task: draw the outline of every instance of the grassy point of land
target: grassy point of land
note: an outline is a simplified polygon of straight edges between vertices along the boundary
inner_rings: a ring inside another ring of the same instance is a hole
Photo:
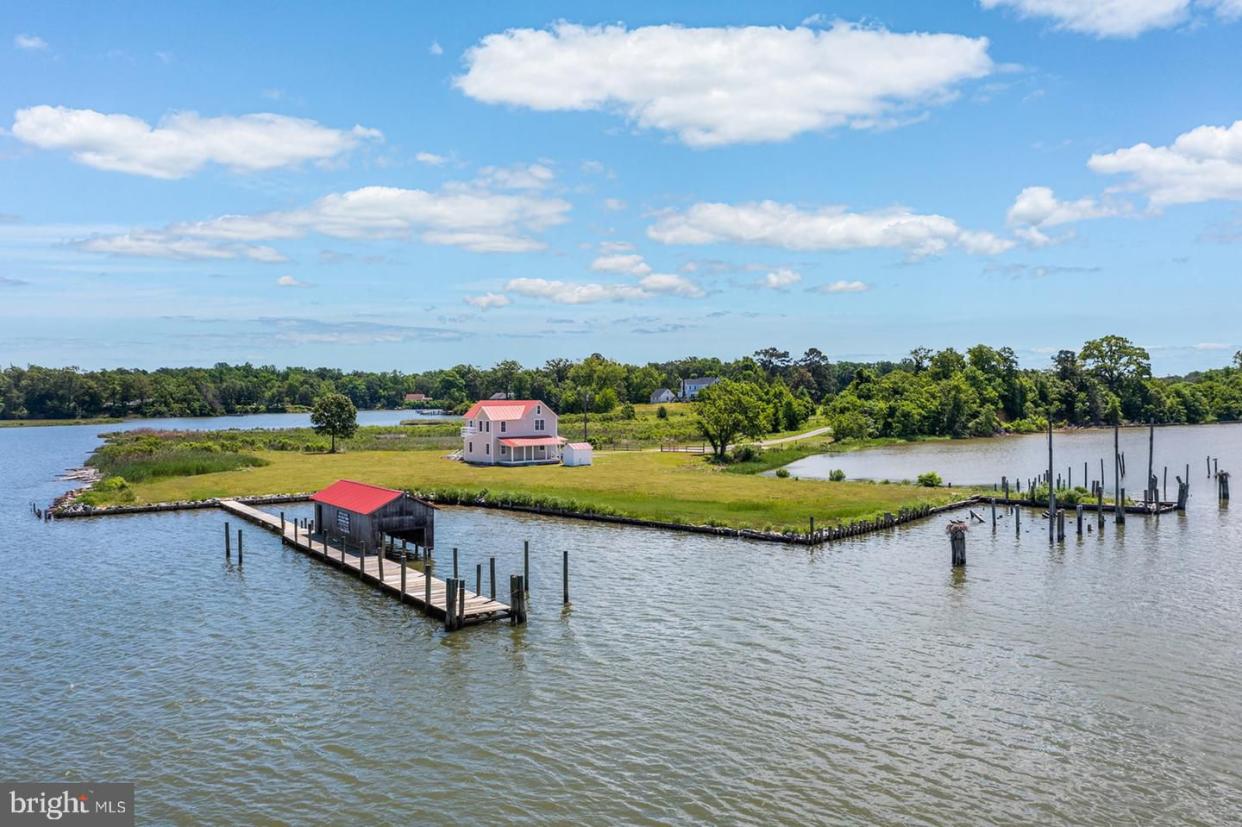
[[[478,467],[448,460],[438,451],[357,451],[339,454],[307,454],[284,451],[262,451],[255,453],[263,465],[219,472],[130,483],[127,501],[143,503],[317,490],[342,477],[464,501],[484,494],[488,500],[534,504],[659,521],[756,529],[804,531],[812,515],[820,526],[851,521],[923,503],[942,504],[966,496],[969,491],[853,482],[838,483],[725,473],[697,455],[653,452],[623,452],[600,454],[591,467],[536,466],[516,468]]]

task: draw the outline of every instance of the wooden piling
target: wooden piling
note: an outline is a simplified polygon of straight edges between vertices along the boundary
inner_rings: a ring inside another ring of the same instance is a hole
[[[524,540],[523,563],[523,579],[522,584],[525,591],[524,594],[529,594],[529,585],[530,581],[529,570],[529,540]]]
[[[452,547],[452,560],[453,578],[459,578],[458,563],[459,556],[457,547]]]
[[[1020,519],[1021,513],[1020,506],[1014,506],[1015,530],[1015,534],[1020,537],[1021,532],[1020,523]]]
[[[568,550],[563,550],[563,605],[570,605],[569,577],[569,554]]]
[[[237,563],[240,568],[243,564],[243,532],[240,527],[237,531],[237,541],[238,561]]]
[[[522,575],[510,575],[510,617],[511,625],[517,625],[526,623],[526,587]]]
[[[466,597],[465,598],[466,591],[465,580],[462,578],[458,580],[458,595],[457,610],[458,614],[456,627],[461,629],[464,625]]]
[[[1048,463],[1049,497],[1048,511],[1049,515],[1049,527],[1048,531],[1050,545],[1053,541],[1053,522],[1052,517],[1056,512],[1056,498],[1055,491],[1052,485],[1053,463],[1053,428],[1051,412],[1049,410],[1048,421]]]
[[[454,631],[457,617],[456,605],[457,593],[457,582],[456,578],[446,578],[445,607],[445,627],[446,631]]]
[[[1229,483],[1230,474],[1226,471],[1222,471],[1217,473],[1218,487],[1218,498],[1220,502],[1226,502],[1230,500]]]
[[[1059,509],[1056,513],[1056,532],[1058,541],[1063,541],[1065,538],[1065,514],[1063,509]]]
[[[423,575],[424,589],[424,612],[429,615],[432,613],[432,604],[431,600],[432,588],[431,589],[432,580],[431,569],[429,564],[430,558],[425,554],[424,561]]]
[[[1076,524],[1077,534],[1080,538],[1083,534],[1084,524],[1084,505],[1080,503],[1076,505]]]
[[[231,549],[230,526],[227,520],[224,524],[224,530],[225,552],[226,560],[231,559]]]
[[[403,542],[403,547],[401,552],[400,597],[402,603],[406,603],[407,585],[407,570],[408,554]]]
[[[495,600],[496,588],[495,557],[489,557],[489,584],[490,582],[489,593],[490,599]]]
[[[1115,522],[1119,524],[1125,522],[1125,514],[1123,500],[1122,490],[1120,486],[1120,481],[1123,474],[1121,454],[1119,447],[1119,422],[1114,422],[1115,478]]]
[[[956,568],[964,567],[966,563],[966,523],[958,521],[951,523],[948,530],[951,544],[951,567]]]
[[[381,544],[377,558],[378,578],[381,584],[384,582],[383,566],[383,562],[386,555],[385,550],[384,537],[381,534]]]
[[[282,511],[280,511],[281,533],[282,538],[284,537],[286,524],[285,513]]]

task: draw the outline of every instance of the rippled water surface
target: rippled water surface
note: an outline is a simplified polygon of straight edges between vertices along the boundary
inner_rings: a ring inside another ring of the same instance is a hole
[[[1228,468],[1242,468],[1242,428],[1166,429],[1157,433],[1158,465],[1192,463],[1192,497],[1187,514],[1142,519],[1050,547],[1037,514],[970,530],[966,572],[953,573],[942,519],[815,550],[456,509],[442,511],[437,529],[441,561],[458,545],[466,571],[495,554],[499,578],[520,570],[521,540],[531,540],[534,595],[529,626],[485,625],[446,636],[439,626],[247,526],[245,571],[227,565],[221,547],[222,514],[210,511],[39,524],[26,510],[64,489],[54,474],[81,461],[104,426],[0,430],[0,566],[4,610],[0,615],[0,764],[9,778],[136,781],[139,822],[240,824],[554,821],[564,823],[1232,823],[1242,811],[1241,533],[1236,514],[1219,507],[1201,465],[1210,451]],[[1039,442],[1027,460],[1022,439],[968,444],[951,472],[964,483],[1037,471]],[[906,470],[886,464],[879,477],[951,468],[911,451]],[[560,551],[571,554],[573,608],[560,606]],[[1139,434],[1127,434],[1131,475],[1139,462]]]

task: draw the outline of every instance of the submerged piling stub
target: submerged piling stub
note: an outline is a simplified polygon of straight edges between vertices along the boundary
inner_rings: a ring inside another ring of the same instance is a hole
[[[946,530],[951,542],[951,564],[954,568],[966,566],[966,533],[969,525],[963,520],[953,520],[948,523]]]
[[[512,626],[526,623],[526,591],[524,575],[510,575],[510,603],[511,611],[510,616]]]
[[[1230,500],[1229,491],[1229,480],[1230,474],[1226,471],[1217,471],[1218,491],[1218,499],[1223,502]]]

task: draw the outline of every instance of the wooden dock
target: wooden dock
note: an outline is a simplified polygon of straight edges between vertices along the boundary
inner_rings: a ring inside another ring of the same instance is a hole
[[[405,566],[403,591],[402,563],[389,559],[382,563],[382,555],[364,556],[324,541],[296,527],[294,521],[287,521],[283,533],[283,542],[313,558],[332,565],[377,587],[382,592],[418,607],[426,613],[441,619],[447,617],[447,582],[411,567]],[[464,607],[457,611],[461,623],[469,624],[508,618],[513,614],[510,606],[466,589]],[[280,517],[233,500],[220,500],[219,506],[234,515],[277,534],[282,535],[282,522]],[[427,592],[428,578],[430,582],[430,601]]]

